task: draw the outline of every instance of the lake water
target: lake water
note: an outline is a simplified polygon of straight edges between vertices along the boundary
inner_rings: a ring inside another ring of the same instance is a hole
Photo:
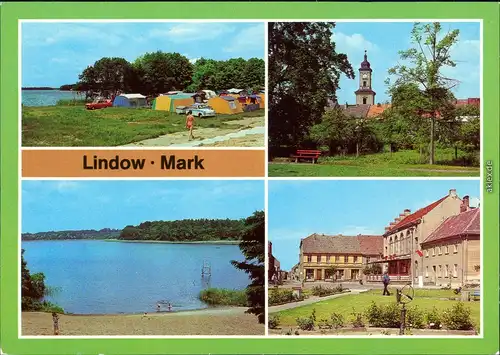
[[[104,241],[30,241],[21,243],[25,251],[24,256],[31,273],[42,272],[46,275],[46,284],[56,288],[56,293],[49,300],[64,308],[65,312],[79,314],[107,314],[155,312],[157,302],[170,302],[173,306],[173,311],[200,309],[208,307],[198,299],[199,292],[207,286],[207,282],[202,280],[201,273],[204,261],[210,263],[212,275],[210,281],[210,287],[237,289],[244,289],[250,282],[248,275],[230,265],[230,260],[245,260],[237,245],[177,244],[108,242]]]
[[[84,99],[85,96],[79,95],[75,92],[68,91],[50,90],[22,90],[22,104],[25,106],[49,106],[54,105],[60,100]]]

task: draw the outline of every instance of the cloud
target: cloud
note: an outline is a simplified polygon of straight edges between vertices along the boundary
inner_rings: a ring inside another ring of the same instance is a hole
[[[54,189],[55,189],[60,192],[72,191],[73,190],[79,189],[81,185],[78,182],[66,180],[61,180],[63,181],[59,181],[54,184]]]
[[[355,33],[351,35],[346,34],[341,32],[333,32],[332,39],[335,43],[337,52],[344,52],[351,56],[351,53],[361,53],[366,50],[375,52],[379,50],[379,47],[375,44],[366,39],[363,35]]]
[[[189,59],[189,61],[191,64],[195,64],[200,58],[191,58],[193,59]]]
[[[264,44],[265,30],[264,25],[259,23],[252,26],[246,28],[237,33],[231,41],[229,45],[223,49],[226,52],[239,52],[251,50],[262,49],[264,52]]]
[[[158,38],[162,38],[171,42],[180,43],[213,39],[222,35],[233,32],[234,28],[227,23],[205,23],[201,22],[199,23],[183,23],[172,25],[164,26],[164,28],[158,28],[154,29],[149,32],[149,37]]]

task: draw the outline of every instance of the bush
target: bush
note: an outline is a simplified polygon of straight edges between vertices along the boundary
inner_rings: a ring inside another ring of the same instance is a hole
[[[212,305],[223,305],[240,306],[244,307],[248,306],[247,296],[245,290],[233,290],[227,289],[209,288],[201,291],[199,295],[199,299],[207,304]]]
[[[280,322],[280,318],[279,315],[273,315],[275,316],[270,316],[268,321],[268,325],[269,329],[275,329],[279,326]]]
[[[363,314],[358,312],[358,313],[353,309],[352,315],[353,317],[351,321],[353,327],[356,328],[361,328],[365,327],[364,319],[363,318]]]
[[[443,323],[447,329],[454,330],[474,330],[474,325],[470,316],[471,312],[470,308],[465,306],[463,302],[457,302],[453,307],[448,309],[443,312]]]
[[[334,312],[334,313],[331,314],[331,323],[333,328],[338,329],[342,328],[344,325],[344,318],[342,314]]]
[[[270,290],[269,289],[269,294],[268,298],[269,304],[270,306],[283,304],[298,301],[303,300],[303,298],[298,299],[300,298],[294,296],[293,291],[289,289],[282,289],[274,288]]]
[[[400,309],[396,303],[393,303],[381,306],[376,305],[373,301],[366,311],[365,314],[369,324],[375,327],[399,328],[401,323],[400,321],[401,313]]]
[[[441,315],[437,309],[436,307],[433,307],[431,311],[429,311],[426,315],[426,321],[429,328],[434,329],[441,329],[442,325],[442,319]]]
[[[330,329],[332,328],[332,324],[326,319],[321,319],[318,323],[318,328],[321,329]]]
[[[346,289],[343,288],[341,284],[337,285],[339,286],[333,287],[325,287],[320,285],[318,286],[314,286],[312,290],[312,294],[315,296],[321,297],[338,294],[344,292]]]
[[[425,321],[424,312],[419,309],[418,306],[414,306],[416,307],[409,308],[406,315],[406,323],[409,327],[417,329],[420,329],[425,328]]]
[[[310,317],[300,317],[296,319],[296,322],[298,326],[301,330],[307,330],[311,331],[314,330],[314,322],[312,318]]]

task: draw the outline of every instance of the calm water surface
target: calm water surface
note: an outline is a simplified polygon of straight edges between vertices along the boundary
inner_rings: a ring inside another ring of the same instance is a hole
[[[22,104],[25,106],[49,106],[54,105],[60,100],[84,99],[85,96],[79,95],[75,92],[68,91],[48,90],[22,90]]]
[[[128,243],[97,241],[31,241],[22,243],[30,272],[43,272],[46,277],[46,284],[56,288],[56,293],[49,300],[58,304],[68,313],[89,314],[139,313],[156,311],[157,302],[171,302],[174,311],[189,310],[208,307],[198,299],[199,292],[208,285],[201,279],[201,272],[204,261],[209,262],[212,270],[210,286],[219,288],[244,289],[249,283],[248,275],[236,269],[230,264],[230,260],[245,260],[237,245],[171,244],[149,243]]]

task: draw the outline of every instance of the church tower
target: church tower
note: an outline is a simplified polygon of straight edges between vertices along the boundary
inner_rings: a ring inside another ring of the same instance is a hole
[[[372,89],[372,70],[370,64],[367,59],[367,52],[365,49],[364,60],[359,69],[359,89],[355,91],[357,105],[375,105],[375,97],[376,93]]]

